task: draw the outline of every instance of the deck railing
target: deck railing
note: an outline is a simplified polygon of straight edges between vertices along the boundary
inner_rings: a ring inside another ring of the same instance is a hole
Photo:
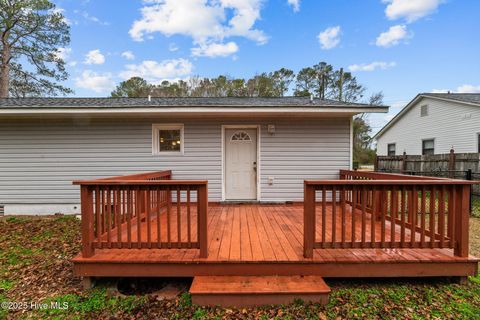
[[[468,229],[470,186],[471,182],[458,180],[366,172],[342,170],[340,174],[340,180],[304,181],[304,256],[311,259],[314,248],[452,248],[456,256],[468,257]]]
[[[82,239],[82,255],[87,258],[94,254],[95,249],[112,248],[200,248],[200,257],[207,257],[207,208],[208,204],[207,191],[208,182],[203,180],[171,180],[171,171],[157,172],[115,177],[85,181],[73,181],[81,187]]]

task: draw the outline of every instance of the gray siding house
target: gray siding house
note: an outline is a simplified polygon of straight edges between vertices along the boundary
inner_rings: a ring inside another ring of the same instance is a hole
[[[352,159],[352,116],[367,112],[387,112],[389,108],[306,98],[280,98],[44,98],[0,99],[0,206],[6,214],[30,214],[79,213],[79,186],[72,186],[72,180],[104,177],[151,171],[172,170],[173,179],[208,179],[209,201],[248,201],[271,202],[303,201],[303,179],[338,179],[338,170],[351,168]]]
[[[458,153],[473,153],[480,152],[480,94],[432,93],[423,93],[418,95],[388,123],[373,137],[377,142],[377,154],[382,156],[389,155],[400,155],[404,152],[410,155],[435,154],[447,154],[452,148]]]

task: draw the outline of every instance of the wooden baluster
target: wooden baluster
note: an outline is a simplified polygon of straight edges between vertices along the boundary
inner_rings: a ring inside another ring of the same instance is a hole
[[[168,248],[171,248],[171,205],[172,207],[171,198],[171,189],[169,188],[166,190],[168,191],[167,196],[167,240]]]
[[[208,188],[206,184],[202,185],[198,188],[197,195],[197,205],[198,203],[197,212],[199,217],[198,222],[198,238],[200,251],[199,258],[208,258],[208,227],[207,223],[208,207]]]
[[[387,203],[386,198],[387,194],[384,186],[382,186],[380,195],[382,200],[381,203],[381,248],[385,248],[386,219],[386,209]]]
[[[85,259],[94,255],[94,243],[93,212],[93,191],[89,186],[85,186],[81,185],[81,206],[82,222],[82,255]]]
[[[445,187],[443,184],[439,190],[439,214],[438,212],[439,217],[438,221],[439,225],[438,228],[440,235],[440,248],[444,248],[445,227]]]
[[[102,220],[101,213],[101,199],[100,190],[99,186],[96,186],[95,189],[95,224],[97,241],[101,241],[102,229],[102,225],[101,218]]]
[[[145,212],[147,227],[147,244],[148,248],[151,248],[151,192],[150,187],[146,187],[145,192],[145,204],[146,202],[145,208]]]
[[[390,212],[390,216],[391,220],[390,221],[391,225],[390,234],[390,244],[391,248],[395,248],[396,234],[396,221],[398,214],[398,193],[397,188],[396,186],[392,186],[391,197]]]
[[[424,249],[426,245],[425,242],[426,220],[426,190],[425,186],[422,186],[421,193],[421,243],[420,247]]]
[[[345,199],[346,195],[346,187],[342,185],[341,190],[341,240],[341,244],[342,248],[345,248],[346,236],[346,203]]]
[[[403,248],[405,247],[405,227],[406,201],[405,186],[401,186],[401,191],[400,189],[401,195],[400,199],[401,221],[401,228],[400,243],[400,247]]]
[[[353,186],[352,184],[352,198],[351,213],[352,211],[351,218],[351,237],[352,249],[355,245],[356,239],[356,224],[355,222],[356,218],[356,214],[358,198],[358,191],[354,184]]]
[[[158,202],[156,213],[157,219],[157,248],[161,248],[161,211],[162,207],[161,202],[161,198],[163,193],[160,188],[160,186],[156,186],[157,190],[156,190]]]
[[[432,186],[430,192],[430,206],[429,215],[430,235],[430,247],[432,248],[434,247],[435,237],[435,217],[436,195],[436,191],[435,186]]]
[[[132,190],[128,185],[126,190],[127,196],[127,218],[126,216],[127,222],[127,236],[128,248],[132,248],[132,236],[131,221],[133,218],[133,192]]]
[[[411,239],[410,237],[411,243],[411,248],[415,247],[416,237],[417,231],[417,227],[418,207],[418,194],[417,187],[414,185],[412,189],[411,195],[412,194],[411,204],[412,210],[411,208],[412,214],[412,229],[411,227],[412,232]]]
[[[332,186],[332,229],[332,248],[336,248],[336,244],[335,246],[336,240],[336,190],[335,186]]]
[[[137,248],[141,248],[141,220],[141,216],[143,212],[142,210],[142,206],[144,202],[143,198],[142,193],[143,192],[140,187],[136,187],[136,195],[135,197],[137,221]]]
[[[111,208],[112,210],[111,192],[111,188],[107,186],[106,189],[107,194],[106,199],[106,205],[107,225],[107,247],[110,248],[111,248],[111,237],[112,221],[111,213],[112,215]]]
[[[186,199],[187,203],[186,202],[187,210],[187,235],[188,247],[191,248],[191,212],[190,205],[191,199],[190,190],[190,186],[188,186],[187,189]]]
[[[121,202],[121,191],[119,187],[116,187],[114,191],[116,195],[115,198],[116,202],[115,203],[115,221],[117,232],[117,248],[121,248],[122,237],[121,220],[121,213],[122,215],[121,207],[122,209]]]
[[[315,216],[316,198],[314,186],[310,186],[305,183],[304,186],[304,242],[304,258],[313,258],[313,250],[315,242],[315,233],[316,225]],[[322,207],[324,202],[322,200]]]
[[[106,221],[107,217],[106,210],[106,187],[104,186],[103,185],[100,191],[101,191],[101,203],[102,221],[102,225],[101,227],[102,231],[102,235],[104,235],[105,234],[107,229],[106,226],[107,222]],[[104,244],[103,240],[102,242],[101,240],[101,246],[103,249]]]
[[[177,217],[177,244],[180,249],[181,246],[181,241],[182,243],[181,236],[181,192],[180,187],[177,187],[176,191],[177,193]]]
[[[375,237],[376,229],[376,219],[377,207],[378,203],[377,200],[378,196],[378,192],[376,190],[376,186],[372,186],[372,201],[371,220],[371,247],[373,248],[377,245],[375,244],[376,240],[376,235]]]
[[[326,217],[327,213],[326,194],[326,188],[323,184],[322,189],[322,231],[321,229],[322,235],[322,248],[325,248],[326,238],[326,227],[327,221]]]
[[[455,214],[455,186],[453,185],[449,186],[448,201],[448,236],[450,239],[450,248],[453,248],[454,246],[455,217],[454,212]]]
[[[361,239],[362,243],[361,247],[365,249],[366,235],[366,219],[367,199],[367,195],[368,197],[367,191],[363,185],[361,188],[361,208],[362,214],[361,223],[362,227],[361,228]]]

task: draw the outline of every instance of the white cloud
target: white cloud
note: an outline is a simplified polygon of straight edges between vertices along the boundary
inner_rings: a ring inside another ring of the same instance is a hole
[[[434,12],[443,1],[444,0],[383,0],[384,3],[389,3],[385,10],[386,17],[392,20],[401,19],[403,18],[410,23],[421,18],[426,16]]]
[[[477,86],[468,84],[464,84],[464,85],[459,86],[456,91],[458,93],[480,93],[480,85]]]
[[[126,59],[129,60],[134,60],[135,58],[135,56],[132,51],[125,51],[121,53],[121,56]]]
[[[104,63],[105,61],[105,56],[101,53],[99,49],[95,49],[88,52],[85,57],[84,63],[88,65],[95,64],[99,65]]]
[[[397,66],[395,62],[390,62],[377,61],[367,64],[355,64],[351,65],[348,67],[350,71],[354,72],[363,71],[373,71],[377,69],[381,69],[383,70]]]
[[[292,6],[294,12],[298,12],[300,9],[300,0],[288,0],[288,4]]]
[[[130,36],[137,41],[141,41],[157,32],[167,36],[178,34],[191,37],[195,45],[199,46],[222,42],[228,37],[237,36],[248,38],[260,44],[266,43],[268,39],[264,32],[255,28],[254,24],[260,17],[260,11],[263,0],[217,0],[213,1],[199,0],[144,0],[144,6],[141,10],[142,17],[134,22],[129,32]]]
[[[112,75],[109,73],[100,74],[90,70],[86,70],[82,72],[80,77],[75,78],[75,84],[77,87],[94,91],[98,93],[108,92],[114,88],[115,84],[112,79]]]
[[[170,43],[168,49],[169,51],[174,52],[179,50],[178,46],[174,43]]]
[[[100,25],[106,26],[110,25],[110,23],[105,21],[100,20],[98,17],[92,15],[85,11],[75,10],[74,9],[74,13],[79,15],[83,17],[86,21],[88,21],[96,23]]]
[[[322,49],[326,49],[326,50],[334,48],[340,43],[340,36],[341,30],[340,26],[336,26],[334,27],[330,27],[323,31],[319,33],[317,37],[321,45]]]
[[[70,48],[58,48],[55,54],[56,57],[65,61],[69,58],[72,52],[72,49]]]
[[[405,25],[397,25],[390,27],[388,31],[382,33],[377,37],[376,41],[376,45],[379,46],[385,47],[389,47],[397,45],[403,40],[405,40],[411,37],[412,36],[408,33],[407,28]]]
[[[480,93],[480,85],[463,84],[455,89],[456,90],[442,89],[434,89],[433,88],[432,93],[445,93],[449,92],[456,93]]]
[[[193,66],[191,62],[185,59],[174,59],[170,60],[165,60],[160,62],[149,60],[144,61],[140,64],[132,64],[126,65],[124,71],[120,72],[119,76],[124,79],[128,79],[135,76],[141,77],[152,83],[157,83],[167,79],[172,79],[189,75],[193,71]]]
[[[224,44],[221,43],[203,44],[198,47],[192,49],[191,51],[193,56],[217,57],[225,57],[235,53],[239,50],[238,45],[234,42],[229,42]]]

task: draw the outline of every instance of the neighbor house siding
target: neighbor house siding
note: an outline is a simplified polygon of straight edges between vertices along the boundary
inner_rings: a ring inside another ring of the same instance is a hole
[[[48,213],[55,204],[59,211],[78,212],[79,188],[71,184],[72,180],[93,178],[141,172],[172,169],[174,179],[209,179],[209,201],[222,201],[222,162],[221,129],[223,124],[261,124],[261,161],[260,165],[261,201],[295,201],[303,199],[303,179],[337,179],[339,169],[348,168],[350,163],[349,118],[333,118],[329,119],[288,121],[283,119],[265,121],[247,120],[133,120],[30,120],[0,121],[0,204],[6,204],[6,213]],[[152,155],[152,123],[184,123],[184,155]],[[276,124],[276,134],[267,133],[267,124]],[[274,185],[268,185],[268,177],[274,177]],[[34,211],[30,212],[11,212],[16,211]]]
[[[403,154],[404,150],[407,154],[418,155],[422,154],[422,140],[431,139],[435,139],[435,148],[434,152],[437,154],[448,153],[452,146],[456,152],[462,153],[473,152],[478,152],[478,135],[480,132],[480,107],[467,105],[460,103],[429,98],[422,98],[383,134],[377,138],[377,155],[387,155],[387,145],[395,142],[397,155]],[[420,117],[420,109],[422,105],[428,105],[428,116]]]

